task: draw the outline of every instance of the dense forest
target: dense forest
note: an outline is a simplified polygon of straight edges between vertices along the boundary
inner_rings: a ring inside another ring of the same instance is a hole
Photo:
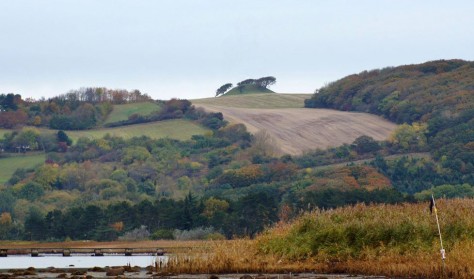
[[[305,211],[317,208],[329,208],[358,203],[394,203],[427,199],[430,193],[445,197],[474,196],[474,132],[472,95],[474,78],[473,63],[455,60],[430,62],[424,64],[370,71],[347,77],[321,88],[306,103],[306,107],[323,107],[376,113],[401,124],[387,141],[379,142],[367,136],[361,136],[352,143],[324,150],[311,150],[300,156],[285,155],[279,158],[270,156],[268,139],[262,133],[250,134],[242,124],[229,125],[220,113],[207,113],[197,109],[187,100],[158,101],[141,94],[120,98],[102,96],[106,89],[79,90],[92,93],[86,98],[77,92],[47,100],[22,100],[21,95],[5,94],[0,96],[1,118],[7,113],[25,113],[25,120],[6,133],[0,143],[4,151],[1,156],[8,157],[8,153],[19,152],[18,147],[29,146],[23,152],[42,152],[46,154],[46,161],[35,168],[19,168],[0,189],[0,238],[45,240],[86,239],[106,240],[123,239],[186,239],[252,237],[274,223],[289,220]],[[37,127],[54,127],[55,120],[88,115],[96,121],[89,127],[100,127],[112,108],[118,104],[152,100],[159,105],[160,110],[149,115],[132,115],[128,119],[107,125],[118,126],[180,118],[195,122],[209,128],[209,132],[184,140],[166,138],[156,139],[140,136],[129,139],[108,135],[99,139],[80,138],[73,142],[68,135],[69,125],[52,134]],[[33,122],[38,116],[42,121]],[[53,112],[51,106],[58,108]]]

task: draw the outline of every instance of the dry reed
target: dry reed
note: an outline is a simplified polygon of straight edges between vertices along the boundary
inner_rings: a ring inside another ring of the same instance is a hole
[[[305,215],[290,224],[279,224],[253,240],[246,239],[240,240],[206,242],[207,250],[195,249],[188,253],[172,255],[163,271],[175,273],[206,273],[210,274],[229,273],[277,273],[300,272],[360,274],[369,275],[382,275],[393,277],[442,278],[474,278],[474,200],[464,199],[460,200],[441,200],[437,202],[447,255],[444,267],[441,260],[439,249],[439,242],[434,215],[430,215],[427,204],[375,205],[371,206],[359,205],[327,211],[316,211]]]

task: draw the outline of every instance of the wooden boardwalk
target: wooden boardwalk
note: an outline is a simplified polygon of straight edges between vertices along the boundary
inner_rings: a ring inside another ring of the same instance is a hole
[[[165,254],[164,250],[160,248],[56,248],[51,248],[0,248],[0,257],[6,257],[10,255],[31,255],[32,257],[36,257],[44,255],[59,254],[63,256],[80,255],[102,256],[107,255],[121,255],[130,256],[142,254],[155,255],[160,256]]]

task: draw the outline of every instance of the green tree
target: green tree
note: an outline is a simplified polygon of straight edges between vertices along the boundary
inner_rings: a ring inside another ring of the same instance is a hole
[[[216,97],[220,95],[225,94],[225,92],[226,92],[233,86],[232,83],[227,83],[223,85],[216,90],[216,95],[215,95]]]
[[[380,146],[377,141],[375,141],[372,137],[364,135],[359,137],[352,143],[352,144],[357,152],[357,153],[362,154],[374,152],[378,151],[380,148]]]
[[[69,147],[72,143],[72,141],[68,136],[63,130],[59,130],[57,133],[57,141],[60,142],[65,142]]]
[[[34,201],[38,199],[42,196],[44,195],[44,189],[42,185],[33,181],[31,181],[22,186],[19,192],[19,198],[21,198],[26,199],[30,201]]]
[[[35,128],[23,128],[18,135],[16,135],[13,139],[13,143],[19,151],[22,150],[24,151],[28,149],[35,150],[39,149],[39,145],[38,141],[40,137],[40,135],[39,131]]]
[[[422,150],[426,147],[427,143],[427,139],[425,134],[427,133],[427,125],[423,123],[414,123],[411,125],[407,124],[403,124],[398,127],[393,133],[390,139],[394,144],[396,144],[402,148],[409,151],[413,151]]]
[[[28,240],[44,240],[47,233],[47,226],[43,216],[39,209],[35,207],[30,207],[29,211],[26,217],[25,224],[25,236],[26,236]]]
[[[266,76],[268,77],[263,77],[256,80],[256,84],[261,87],[265,88],[269,88],[267,87],[276,83],[276,78],[272,76]]]

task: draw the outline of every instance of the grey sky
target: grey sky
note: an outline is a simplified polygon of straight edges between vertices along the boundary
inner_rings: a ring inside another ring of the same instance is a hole
[[[331,0],[212,0],[171,0],[167,1],[137,0],[0,0],[0,93],[17,92],[25,97],[48,97],[86,86],[103,86],[111,88],[138,89],[149,94],[155,99],[212,97],[219,86],[227,82],[235,83],[244,79],[271,75],[277,77],[277,84],[271,88],[277,92],[310,93],[326,83],[363,70],[443,59],[458,59],[474,60],[474,2],[470,0],[437,1],[433,0],[360,0],[355,1]]]

